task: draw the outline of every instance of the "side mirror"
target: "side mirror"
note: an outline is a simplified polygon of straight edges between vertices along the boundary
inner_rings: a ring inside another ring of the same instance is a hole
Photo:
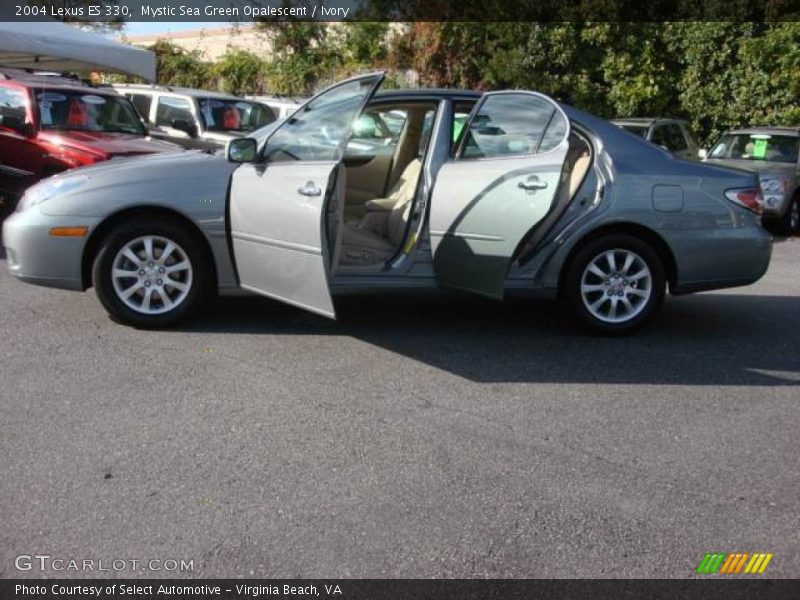
[[[6,128],[26,137],[30,138],[35,136],[35,131],[33,125],[22,117],[15,115],[4,115],[0,114],[0,127]]]
[[[708,153],[707,149],[703,148],[702,148],[698,150],[697,155],[699,159],[704,160],[708,157]]]
[[[252,163],[256,161],[257,155],[257,144],[255,139],[246,137],[233,139],[228,142],[226,148],[226,157],[228,161],[236,163]]]
[[[187,119],[172,119],[171,124],[172,128],[182,131],[188,134],[188,135],[193,138],[198,136],[197,126],[193,122]]]

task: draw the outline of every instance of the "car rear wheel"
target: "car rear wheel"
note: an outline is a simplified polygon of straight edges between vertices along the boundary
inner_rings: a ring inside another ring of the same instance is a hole
[[[134,223],[126,223],[111,231],[101,245],[93,264],[92,279],[98,298],[111,316],[123,322],[142,328],[156,328],[170,326],[193,314],[208,297],[211,281],[203,247],[195,237],[178,224],[152,219],[141,219]]]
[[[666,284],[663,265],[658,255],[649,244],[636,237],[627,235],[611,235],[594,240],[578,251],[568,268],[564,283],[563,294],[573,312],[585,326],[594,331],[610,335],[622,335],[636,330],[654,316],[663,302]]]

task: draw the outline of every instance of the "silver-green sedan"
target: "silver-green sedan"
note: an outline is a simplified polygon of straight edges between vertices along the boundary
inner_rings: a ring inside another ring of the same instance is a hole
[[[117,320],[140,327],[167,327],[195,312],[214,293],[254,292],[329,317],[335,317],[334,296],[357,293],[460,291],[500,299],[512,294],[544,295],[568,304],[579,321],[604,334],[627,333],[655,315],[667,291],[678,294],[749,284],[761,278],[770,263],[771,237],[760,227],[761,195],[756,174],[681,160],[609,123],[531,91],[476,92],[451,90],[377,91],[384,75],[377,73],[340,82],[312,98],[290,117],[229,144],[224,155],[195,152],[116,161],[55,176],[30,189],[2,229],[10,271],[24,282],[76,290],[93,287],[105,308]],[[395,128],[362,126],[392,118]],[[375,117],[354,130],[353,123],[365,113]]]

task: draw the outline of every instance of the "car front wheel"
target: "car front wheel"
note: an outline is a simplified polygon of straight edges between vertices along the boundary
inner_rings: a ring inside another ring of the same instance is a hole
[[[762,221],[765,228],[772,233],[783,236],[790,236],[800,233],[800,195],[796,194],[788,205],[784,214],[780,217],[771,217],[765,216]]]
[[[792,201],[788,208],[783,220],[782,232],[788,235],[794,235],[800,232],[800,196],[796,196]]]
[[[594,240],[578,251],[567,270],[563,292],[573,312],[585,326],[596,332],[612,335],[622,335],[636,330],[654,316],[663,302],[666,284],[663,265],[658,255],[651,246],[639,238],[627,235],[612,235]]]
[[[155,219],[142,219],[134,223],[123,224],[115,229],[105,238],[95,259],[92,274],[93,284],[100,301],[112,317],[137,327],[154,328],[170,326],[194,313],[207,298],[210,280],[202,246],[196,238],[179,225]]]

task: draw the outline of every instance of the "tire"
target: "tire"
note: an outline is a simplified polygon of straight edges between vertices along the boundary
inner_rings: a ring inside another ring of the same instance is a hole
[[[146,217],[122,224],[112,230],[102,242],[93,262],[92,281],[98,298],[112,318],[135,327],[151,329],[171,326],[195,314],[210,297],[212,286],[212,275],[208,265],[209,258],[200,240],[180,224],[159,218]]]
[[[637,237],[625,234],[615,234],[592,240],[579,250],[569,264],[563,283],[562,294],[572,312],[584,326],[592,331],[606,335],[624,335],[637,330],[655,316],[664,300],[666,281],[663,263],[658,254],[648,243]],[[612,256],[615,270],[609,261]]]
[[[9,193],[0,192],[0,221],[11,215],[15,210],[19,201],[19,196]]]
[[[786,212],[783,217],[766,225],[776,233],[782,235],[791,236],[800,232],[800,196],[796,195],[787,208]]]

